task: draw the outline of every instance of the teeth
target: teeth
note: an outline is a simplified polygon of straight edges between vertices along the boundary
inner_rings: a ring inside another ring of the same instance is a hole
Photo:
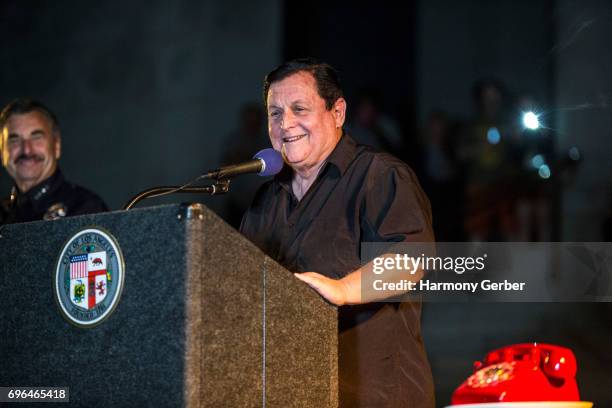
[[[283,138],[283,142],[288,143],[290,143],[298,140],[305,136],[306,135],[297,135],[299,136],[295,136]]]

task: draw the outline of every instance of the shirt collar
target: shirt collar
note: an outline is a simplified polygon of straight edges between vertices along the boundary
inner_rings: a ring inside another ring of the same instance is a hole
[[[335,166],[339,170],[341,175],[345,175],[344,174],[357,154],[357,144],[351,136],[343,132],[343,134],[336,146],[326,161]]]
[[[358,146],[354,139],[344,131],[342,135],[331,154],[326,158],[326,163],[321,170],[320,175],[324,172],[326,167],[331,165],[337,168],[342,176],[346,171],[355,157]],[[290,166],[285,165],[281,172],[274,178],[280,185],[288,191],[291,191],[292,170]]]
[[[48,178],[24,193],[19,192],[15,186],[13,189],[13,196],[19,201],[27,201],[36,202],[42,200],[60,187],[64,180],[63,175],[58,167],[55,172]]]

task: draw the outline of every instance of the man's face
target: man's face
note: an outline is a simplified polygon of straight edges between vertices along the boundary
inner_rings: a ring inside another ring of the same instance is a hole
[[[267,97],[268,112],[268,129],[272,145],[275,150],[281,151],[286,162],[293,168],[297,170],[312,168],[322,163],[335,147],[341,135],[341,128],[344,123],[346,104],[342,97],[337,100],[331,110],[327,110],[324,99],[319,96],[314,76],[307,72],[298,72],[280,81],[272,83],[269,89]]]
[[[9,117],[2,130],[2,164],[13,179],[21,192],[25,192],[31,188],[52,175],[56,168],[61,149],[59,135],[54,134],[51,120],[45,115],[37,110],[23,114],[14,114]]]

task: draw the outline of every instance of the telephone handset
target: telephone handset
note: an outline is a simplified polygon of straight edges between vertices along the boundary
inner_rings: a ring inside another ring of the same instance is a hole
[[[452,404],[482,403],[488,402],[547,401],[580,401],[579,394],[575,378],[577,367],[575,356],[570,349],[554,345],[534,343],[523,343],[497,349],[488,353],[483,362],[478,361],[474,363],[474,373],[453,393]]]

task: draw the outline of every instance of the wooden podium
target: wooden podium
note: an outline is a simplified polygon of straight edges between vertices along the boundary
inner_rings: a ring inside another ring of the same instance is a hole
[[[337,335],[337,311],[205,207],[196,205],[171,205],[5,226],[0,229],[0,386],[70,387],[70,406],[104,407],[115,406],[261,407],[336,407],[338,402]],[[54,288],[62,249],[76,233],[89,227],[102,229],[114,237],[125,261],[123,286],[113,311],[94,327],[79,327],[63,316]]]

